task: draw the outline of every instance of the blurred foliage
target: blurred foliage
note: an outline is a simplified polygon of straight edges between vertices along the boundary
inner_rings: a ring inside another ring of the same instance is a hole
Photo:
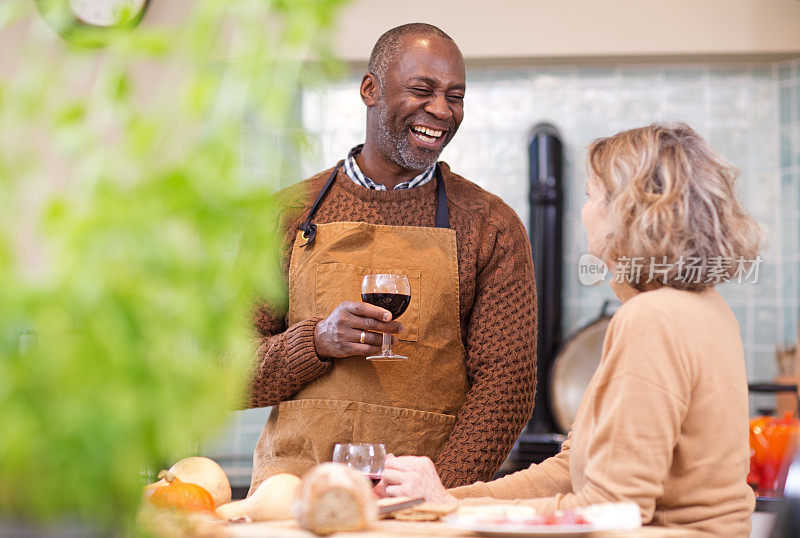
[[[276,212],[272,195],[284,165],[286,144],[270,144],[263,148],[270,169],[246,174],[242,163],[242,133],[255,124],[279,138],[293,131],[298,86],[308,77],[322,77],[331,67],[325,36],[343,0],[198,0],[188,3],[181,23],[141,25],[86,37],[99,48],[87,48],[79,27],[70,28],[69,42],[58,37],[42,17],[50,7],[24,0],[0,1],[0,37],[20,46],[0,64],[0,519],[38,521],[77,519],[117,529],[130,529],[146,473],[183,457],[242,403],[253,343],[248,316],[255,295],[279,300],[283,292],[273,234]],[[37,333],[37,343],[28,336],[20,346],[21,330]]]

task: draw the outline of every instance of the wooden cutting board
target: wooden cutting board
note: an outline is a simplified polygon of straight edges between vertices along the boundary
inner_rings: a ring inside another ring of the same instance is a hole
[[[389,520],[379,520],[367,530],[356,532],[337,533],[331,536],[338,538],[407,538],[411,537],[476,538],[476,533],[455,529],[438,522],[412,522]],[[240,524],[230,524],[226,526],[227,535],[232,538],[318,538],[314,534],[302,529],[293,521]],[[643,527],[637,530],[613,532],[597,532],[588,534],[586,538],[692,538],[701,536],[693,531],[651,527]]]

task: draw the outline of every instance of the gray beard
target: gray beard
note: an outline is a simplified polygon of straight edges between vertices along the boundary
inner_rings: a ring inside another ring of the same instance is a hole
[[[441,151],[437,152],[421,150],[413,147],[408,139],[407,133],[393,133],[389,128],[387,119],[388,111],[383,101],[379,100],[375,107],[375,111],[377,119],[377,130],[376,135],[378,146],[388,160],[404,169],[421,172],[427,169],[437,161]]]

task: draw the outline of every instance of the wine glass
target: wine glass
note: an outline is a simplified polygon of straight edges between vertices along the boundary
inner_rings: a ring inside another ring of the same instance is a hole
[[[411,298],[410,284],[406,275],[390,274],[371,274],[363,277],[361,289],[361,295],[363,301],[385,309],[391,312],[393,321],[403,314],[409,305]],[[367,357],[368,360],[395,361],[408,359],[407,357],[393,353],[391,349],[391,335],[383,332],[383,341],[382,350],[380,354]]]
[[[386,450],[383,444],[377,444],[363,443],[359,444],[347,443],[335,444],[332,461],[338,463],[344,464],[358,471],[372,482],[373,486],[377,485],[380,480],[384,466],[386,455]]]

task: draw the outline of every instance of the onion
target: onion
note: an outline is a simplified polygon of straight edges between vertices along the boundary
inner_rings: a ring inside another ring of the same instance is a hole
[[[232,521],[250,520],[250,519],[246,512],[247,506],[247,499],[243,500],[239,500],[230,502],[217,507],[216,511],[216,515],[225,520]]]
[[[291,504],[295,493],[301,482],[297,476],[285,473],[281,473],[265,479],[249,497],[243,500],[230,502],[217,508],[217,515],[228,520],[240,520],[246,517],[255,522],[288,519],[292,519]]]

